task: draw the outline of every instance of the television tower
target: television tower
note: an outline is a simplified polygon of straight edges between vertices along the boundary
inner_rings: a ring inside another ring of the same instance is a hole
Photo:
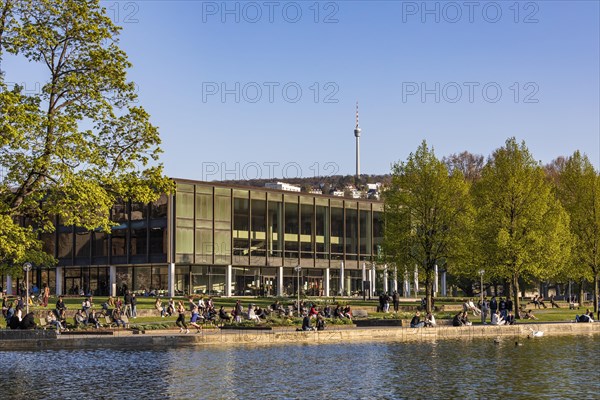
[[[360,143],[359,145],[361,130],[359,126],[359,117],[358,106],[358,102],[357,100],[356,107],[356,125],[354,130],[354,134],[356,139],[356,177],[359,178],[360,176]]]

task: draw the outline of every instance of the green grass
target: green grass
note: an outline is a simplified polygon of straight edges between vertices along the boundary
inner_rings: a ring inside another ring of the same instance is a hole
[[[576,314],[582,314],[588,307],[582,307],[578,310],[569,310],[566,305],[558,309],[549,308],[536,310],[529,307],[538,319],[534,320],[518,320],[518,323],[561,322],[570,322],[574,320]],[[165,328],[175,327],[176,316],[164,318],[158,316],[130,318],[131,327],[142,327],[142,329]],[[371,307],[375,308],[378,304],[377,300],[363,301],[362,299],[336,298],[334,303],[333,298],[326,299],[320,298],[303,298],[303,301],[312,302],[321,307],[326,304],[348,304],[354,307]],[[277,299],[283,306],[292,305],[297,298],[251,298],[245,297],[240,299],[245,311],[249,303],[256,304],[263,308],[269,307]],[[414,314],[413,312],[386,313],[368,312],[368,318],[379,319],[397,318],[402,319],[411,319]],[[295,318],[274,318],[270,317],[268,321],[263,323],[272,326],[290,326],[301,325],[301,319]],[[215,297],[213,300],[217,310],[223,305],[229,311],[234,307],[237,298],[229,298]],[[137,297],[137,306],[138,310],[154,309],[155,297]],[[84,297],[65,297],[64,301],[70,310],[80,309]],[[35,306],[29,306],[33,310],[50,310],[54,308],[57,298],[51,297],[47,308]],[[452,319],[456,312],[439,312],[434,314],[437,319]],[[101,304],[107,300],[105,296],[93,298],[94,310],[101,310]],[[447,298],[442,301],[436,300],[436,305],[449,304],[457,304],[456,300]],[[349,323],[350,321],[329,320],[327,325]],[[469,315],[470,320],[476,324],[480,323],[480,318]],[[187,308],[187,298],[175,297],[176,301],[183,300]],[[415,301],[401,303],[401,305],[417,305]],[[163,298],[163,306],[167,304],[168,298]],[[196,301],[200,297],[196,295]]]

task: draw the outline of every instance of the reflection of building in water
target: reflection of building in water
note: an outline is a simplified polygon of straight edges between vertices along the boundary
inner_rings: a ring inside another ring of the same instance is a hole
[[[111,213],[114,224],[111,234],[58,224],[55,232],[41,234],[46,250],[58,258],[58,267],[37,267],[32,273],[31,282],[40,286],[48,282],[53,293],[79,292],[96,295],[121,294],[126,290],[167,294],[246,295],[295,295],[298,289],[298,277],[293,268],[300,265],[300,290],[310,296],[357,294],[362,290],[362,268],[371,269],[381,248],[383,237],[383,203],[375,200],[341,198],[333,196],[242,186],[175,179],[176,193],[170,196],[164,195],[153,204],[123,203],[115,204]],[[377,289],[396,286],[382,284],[384,266],[377,266]]]

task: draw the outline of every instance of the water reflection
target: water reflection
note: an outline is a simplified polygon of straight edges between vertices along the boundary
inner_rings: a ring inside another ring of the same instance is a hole
[[[10,352],[0,352],[0,368],[3,372],[0,388],[2,399],[189,399],[193,398],[210,399],[290,399],[303,398],[326,399],[481,398],[597,398],[600,388],[598,380],[600,363],[597,336],[522,339],[523,346],[515,346],[514,339],[506,338],[496,345],[492,339],[462,340],[447,340],[430,343],[396,343],[266,346],[239,346],[228,348],[185,347],[167,350],[128,351],[102,350]]]

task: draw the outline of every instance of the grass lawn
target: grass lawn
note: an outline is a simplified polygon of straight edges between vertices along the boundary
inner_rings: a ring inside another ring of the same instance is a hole
[[[570,322],[575,319],[575,315],[583,313],[588,307],[573,310],[569,310],[566,305],[560,308],[534,309],[530,308],[538,320],[518,320],[518,323],[561,322]],[[158,316],[140,317],[130,320],[131,326],[137,325],[148,326],[147,329],[158,328],[175,327],[176,316],[162,318]],[[349,304],[355,307],[371,307],[375,308],[378,304],[377,300],[365,300],[353,298],[338,298],[335,303],[333,298],[326,299],[312,298],[302,300],[315,302],[318,306],[323,306],[327,303],[331,304]],[[414,314],[413,312],[385,313],[369,312],[367,317],[377,319],[387,319],[392,318],[411,319]],[[258,298],[242,297],[240,299],[245,311],[250,303],[258,305],[263,308],[269,307],[275,300],[274,298]],[[238,298],[213,297],[217,311],[222,305],[229,311],[233,308]],[[154,309],[155,297],[137,297],[137,306],[138,310]],[[84,297],[65,297],[64,300],[69,310],[75,310],[80,308]],[[301,319],[294,318],[290,320],[274,320],[270,322],[274,325],[301,325]],[[54,308],[57,298],[51,297],[47,308],[30,305],[30,309],[37,310],[43,309],[50,310]],[[102,303],[106,301],[108,297],[93,297],[94,310],[100,310]],[[439,312],[434,314],[437,319],[451,319],[457,312]],[[451,299],[436,300],[436,305],[449,304],[457,304],[457,299]],[[281,304],[285,306],[293,304],[296,298],[278,298]],[[475,324],[480,324],[480,317],[469,315],[470,320]],[[401,301],[401,305],[417,305],[417,301],[405,302]],[[187,298],[175,297],[176,301],[183,300],[187,308]],[[162,298],[164,306],[168,302],[168,298]]]

